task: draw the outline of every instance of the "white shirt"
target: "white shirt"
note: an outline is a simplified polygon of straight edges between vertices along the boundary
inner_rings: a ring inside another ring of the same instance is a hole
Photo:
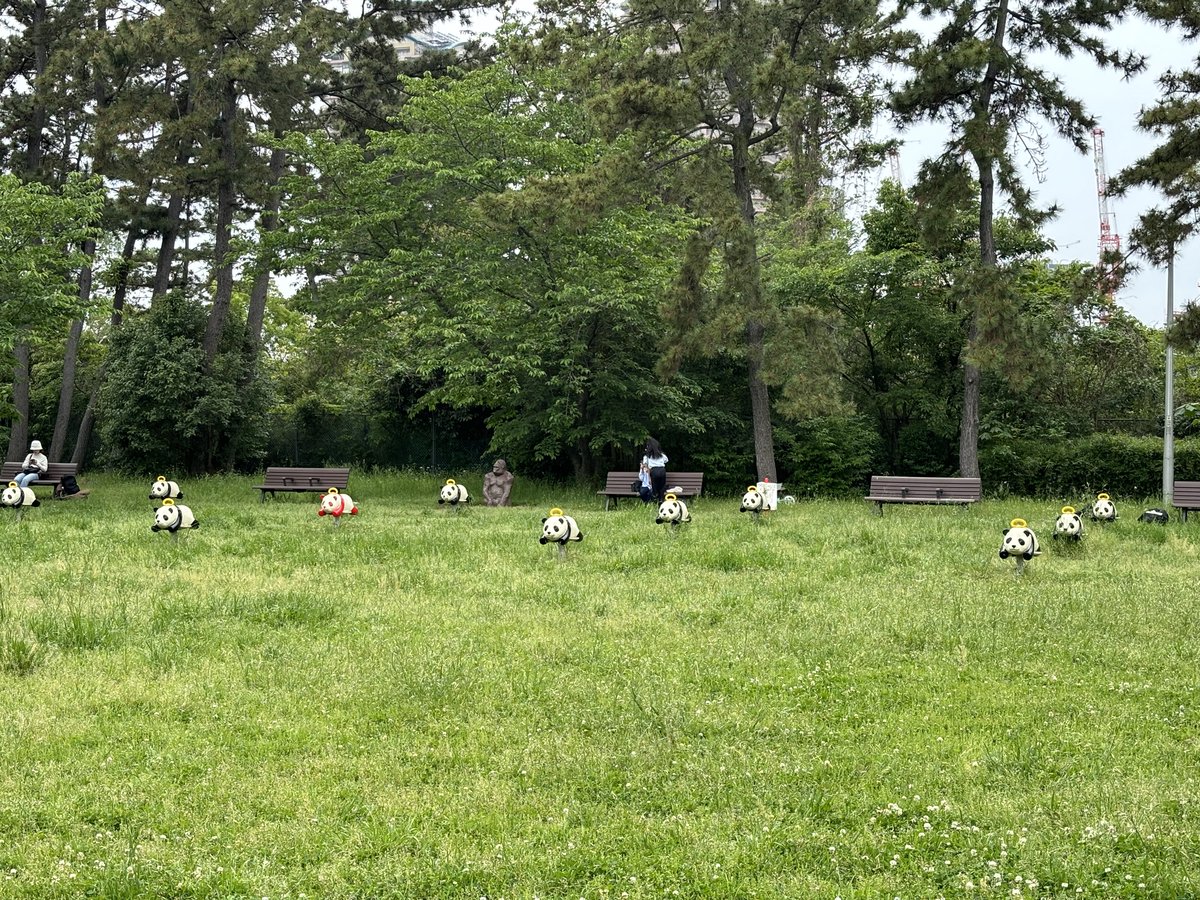
[[[23,461],[22,468],[27,468],[31,466],[35,466],[44,474],[48,468],[48,460],[44,453],[29,453]]]
[[[666,454],[661,454],[655,457],[643,456],[642,464],[650,468],[661,467],[665,467],[668,461]]]

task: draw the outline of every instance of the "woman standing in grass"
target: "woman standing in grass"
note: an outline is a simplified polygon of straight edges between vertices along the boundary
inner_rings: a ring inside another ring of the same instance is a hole
[[[641,465],[646,468],[649,472],[654,499],[660,504],[665,499],[666,487],[666,466],[668,458],[657,441],[649,437],[645,443],[644,454]]]

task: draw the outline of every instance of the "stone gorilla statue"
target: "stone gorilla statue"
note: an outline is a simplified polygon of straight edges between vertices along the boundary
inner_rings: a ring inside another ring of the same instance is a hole
[[[486,506],[509,506],[511,489],[515,477],[508,469],[505,459],[497,459],[494,463],[492,469],[483,476],[483,493]]]

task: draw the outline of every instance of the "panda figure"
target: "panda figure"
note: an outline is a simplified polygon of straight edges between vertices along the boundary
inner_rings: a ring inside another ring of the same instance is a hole
[[[1028,526],[1025,520],[1019,518],[1011,521],[1009,528],[1005,531],[999,555],[1001,559],[1007,559],[1011,556],[1017,558],[1018,570],[1025,563],[1041,553],[1040,548],[1035,534]]]
[[[470,498],[464,485],[459,484],[453,479],[448,479],[443,487],[441,488],[438,501],[439,505],[448,503],[455,508],[460,504],[466,504],[470,502]]]
[[[41,506],[32,488],[19,486],[16,481],[10,481],[7,486],[0,495],[0,505],[16,509]]]
[[[690,522],[690,515],[686,505],[683,501],[678,499],[674,493],[667,493],[659,507],[656,524],[669,524],[674,527]]]
[[[740,509],[741,512],[751,512],[757,514],[763,510],[764,506],[764,497],[758,490],[757,486],[749,486],[742,498]]]
[[[1055,539],[1063,539],[1079,542],[1083,535],[1083,523],[1073,506],[1064,506],[1054,524],[1054,532],[1052,536]]]
[[[150,527],[153,532],[166,531],[174,535],[183,529],[198,529],[200,526],[191,509],[187,506],[175,503],[174,499],[166,498],[155,514],[155,523]]]
[[[582,541],[583,535],[573,517],[564,514],[560,508],[554,508],[549,511],[548,517],[542,519],[542,532],[539,542],[544,545],[548,543],[557,543],[562,549],[569,542],[577,542]]]
[[[359,510],[352,498],[347,494],[334,487],[330,487],[322,497],[320,507],[318,511],[318,516],[323,517],[327,515],[332,516],[335,523],[344,515],[357,515]]]
[[[182,499],[184,495],[177,482],[167,480],[165,476],[160,475],[152,484],[150,488],[149,499],[154,500],[161,500],[169,498],[174,499]]]
[[[1144,511],[1139,517],[1139,521],[1144,523],[1166,525],[1169,520],[1169,514],[1165,509],[1159,508],[1152,508]]]
[[[1118,516],[1115,509],[1115,506],[1107,493],[1099,493],[1092,507],[1092,516],[1094,520],[1101,522],[1110,522],[1116,520]]]

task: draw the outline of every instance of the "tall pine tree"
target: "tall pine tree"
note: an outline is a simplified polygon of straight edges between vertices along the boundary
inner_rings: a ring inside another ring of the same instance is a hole
[[[931,214],[963,208],[966,193],[977,185],[978,209],[979,269],[960,286],[962,302],[972,305],[963,364],[963,396],[959,440],[959,470],[963,476],[979,476],[980,356],[1013,318],[1014,303],[997,253],[994,226],[998,191],[1008,198],[1017,221],[1034,225],[1050,212],[1035,209],[1032,193],[1022,178],[1019,149],[1029,149],[1037,167],[1042,127],[1047,126],[1086,153],[1088,132],[1095,122],[1079,100],[1069,95],[1057,77],[1040,64],[1037,55],[1049,51],[1064,57],[1084,55],[1102,67],[1114,67],[1129,75],[1144,65],[1139,55],[1110,49],[1104,35],[1134,9],[1128,0],[901,0],[900,9],[936,23],[937,31],[913,47],[905,59],[912,76],[894,93],[893,107],[901,124],[923,120],[944,123],[951,133],[941,156],[922,166],[919,189]]]

